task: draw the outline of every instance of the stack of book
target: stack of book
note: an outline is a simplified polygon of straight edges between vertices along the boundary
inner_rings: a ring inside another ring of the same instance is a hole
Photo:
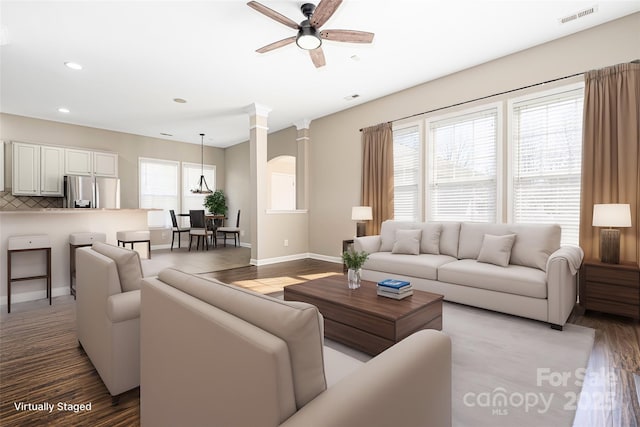
[[[377,295],[395,299],[402,299],[409,296],[413,294],[411,283],[404,281],[392,279],[386,279],[377,283]]]

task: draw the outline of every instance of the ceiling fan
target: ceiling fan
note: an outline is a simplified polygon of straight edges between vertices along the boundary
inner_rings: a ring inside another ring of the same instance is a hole
[[[299,24],[279,13],[267,7],[256,1],[249,1],[247,5],[270,18],[278,22],[298,31],[297,35],[280,40],[257,49],[256,52],[263,53],[288,45],[294,42],[302,49],[308,50],[313,63],[317,68],[326,65],[324,54],[321,47],[323,39],[332,41],[358,43],[371,43],[375,33],[352,30],[325,30],[319,31],[320,27],[331,17],[342,2],[342,0],[321,0],[317,7],[313,4],[307,2],[301,6],[302,14],[307,18]]]

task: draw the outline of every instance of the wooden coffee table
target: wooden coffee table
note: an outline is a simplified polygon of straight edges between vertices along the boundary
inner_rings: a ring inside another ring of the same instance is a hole
[[[354,290],[348,289],[346,276],[341,274],[313,280],[300,284],[285,286],[284,291],[284,300],[307,302],[316,306],[324,317],[324,332],[326,337],[372,355],[376,355],[420,329],[442,329],[442,304],[443,296],[413,289],[413,296],[400,300],[377,296],[375,283],[363,280],[361,288]]]

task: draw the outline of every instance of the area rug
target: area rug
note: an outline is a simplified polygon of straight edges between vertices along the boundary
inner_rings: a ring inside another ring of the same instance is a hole
[[[453,426],[459,427],[504,426],[530,427],[549,426],[572,426],[583,383],[590,380],[585,374],[594,339],[594,329],[568,324],[560,331],[553,330],[545,323],[452,303],[445,302],[443,308],[443,331],[451,337],[453,357],[452,392]],[[363,361],[369,360],[368,356],[327,339],[325,345]]]

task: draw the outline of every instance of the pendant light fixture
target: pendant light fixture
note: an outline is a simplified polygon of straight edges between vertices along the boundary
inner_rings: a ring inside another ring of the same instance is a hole
[[[201,175],[199,179],[199,182],[196,188],[191,190],[192,193],[197,194],[212,194],[213,192],[208,186],[205,179],[204,174],[204,146],[203,139],[205,135],[204,133],[201,133]]]

